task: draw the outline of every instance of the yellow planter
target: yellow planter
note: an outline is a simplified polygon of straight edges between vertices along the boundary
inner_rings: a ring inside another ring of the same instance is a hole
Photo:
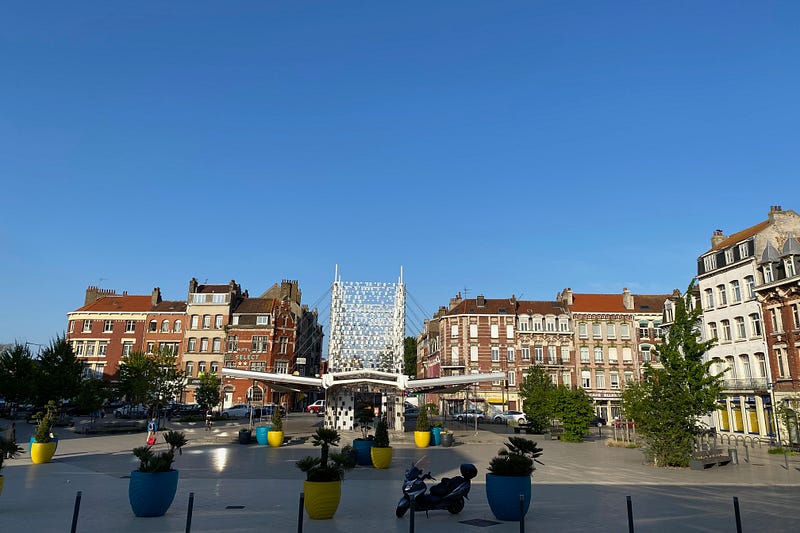
[[[33,442],[31,446],[31,459],[34,464],[41,464],[50,462],[56,450],[57,442],[51,442],[45,443]]]
[[[307,513],[310,518],[315,520],[328,519],[332,518],[338,508],[341,496],[341,481],[319,482],[304,481],[304,505]]]
[[[273,447],[279,447],[282,445],[284,437],[284,431],[269,431],[267,435],[269,445]]]
[[[373,447],[370,449],[373,467],[380,469],[385,469],[390,466],[392,457],[392,447]]]
[[[424,448],[430,446],[431,435],[431,431],[415,431],[414,436],[415,442],[417,447]]]

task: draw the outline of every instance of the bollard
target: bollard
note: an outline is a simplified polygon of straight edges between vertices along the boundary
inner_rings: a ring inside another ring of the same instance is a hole
[[[525,529],[524,522],[525,522],[524,503],[525,499],[524,498],[524,494],[521,493],[519,496],[520,506],[520,525],[519,529],[520,533],[524,533]]]
[[[788,457],[788,452],[785,448],[784,451],[785,467],[787,471],[789,470]]]
[[[190,491],[189,495],[189,499],[187,513],[187,517],[185,533],[190,533],[191,529],[192,515],[193,511],[194,493]]]
[[[733,497],[734,508],[735,512],[736,527],[737,533],[742,533],[742,529],[740,512],[739,505],[738,497]]]
[[[629,533],[634,533],[633,515],[632,510],[632,505],[631,496],[626,496],[627,504],[628,523],[629,527]]]
[[[728,454],[731,459],[731,461],[734,465],[738,465],[739,464],[738,455],[738,450],[735,448],[728,448]]]
[[[747,445],[748,444],[744,444],[745,458],[745,462],[749,463],[750,462],[749,455],[749,449]]]
[[[298,533],[302,533],[303,529],[303,525],[304,515],[303,511],[304,507],[304,492],[301,491],[300,496],[299,502],[298,517],[298,530],[297,528]]]
[[[415,529],[415,498],[409,496],[410,502],[410,513],[409,532],[414,533]]]
[[[71,528],[71,533],[76,533],[77,524],[82,494],[82,491],[77,491],[74,507],[72,523]]]

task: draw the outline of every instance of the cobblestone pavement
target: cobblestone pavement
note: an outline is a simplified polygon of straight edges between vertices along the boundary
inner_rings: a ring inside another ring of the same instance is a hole
[[[137,466],[130,449],[145,443],[145,433],[80,437],[63,428],[54,462],[32,466],[28,454],[4,464],[5,486],[0,500],[0,532],[35,531],[70,531],[76,492],[82,492],[77,532],[185,532],[189,494],[194,493],[192,532],[290,532],[298,530],[298,507],[303,475],[293,464],[300,457],[319,454],[307,438],[321,419],[305,414],[291,414],[284,425],[288,444],[280,448],[237,444],[239,423],[217,424],[209,433],[199,424],[170,424],[187,432],[190,443],[174,463],[181,476],[175,502],[163,518],[134,518],[127,499],[128,474]],[[735,531],[734,496],[739,498],[743,531],[797,531],[797,499],[800,494],[800,458],[790,457],[787,471],[783,456],[773,456],[758,448],[749,451],[749,463],[740,447],[740,464],[695,471],[684,469],[657,469],[643,464],[640,450],[608,447],[598,436],[580,445],[547,440],[545,436],[530,436],[544,448],[543,463],[533,475],[533,502],[526,520],[526,530],[618,532],[627,530],[626,496],[631,496],[636,532]],[[403,468],[424,456],[434,477],[454,476],[462,462],[474,462],[479,472],[464,510],[458,516],[442,511],[416,514],[416,532],[486,531],[495,533],[520,531],[519,523],[496,522],[486,501],[484,477],[489,460],[503,444],[505,433],[457,428],[455,447],[417,449],[410,434],[393,435],[394,456],[391,469],[380,470],[360,466],[347,474],[344,484],[342,502],[333,521],[304,520],[303,532],[409,531],[409,517],[396,519],[393,511],[399,499]],[[31,429],[17,423],[18,439],[24,443]],[[344,444],[356,437],[356,433],[344,435]]]

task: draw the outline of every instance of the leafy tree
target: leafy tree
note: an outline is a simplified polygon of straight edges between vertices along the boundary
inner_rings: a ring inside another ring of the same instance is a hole
[[[592,400],[582,388],[570,389],[562,385],[554,389],[553,396],[553,415],[560,420],[564,430],[561,440],[571,442],[581,442],[589,424],[595,415]]]
[[[220,403],[221,395],[220,391],[221,383],[221,379],[214,373],[202,372],[199,376],[199,384],[195,391],[195,400],[203,410],[209,410],[216,406]]]
[[[102,407],[105,402],[110,396],[110,387],[109,383],[101,379],[92,378],[83,381],[79,392],[76,399],[76,402],[81,412],[94,413]]]
[[[404,337],[404,368],[403,373],[408,376],[416,377],[417,373],[417,341],[415,337]]]
[[[83,374],[84,363],[77,359],[70,345],[62,335],[54,340],[41,352],[36,366],[34,392],[36,405],[44,405],[50,400],[61,401],[74,400],[80,392]]]
[[[6,401],[12,405],[16,405],[29,401],[33,398],[34,390],[33,390],[35,367],[30,349],[24,344],[16,343],[0,352],[0,390]]]
[[[686,466],[689,462],[692,443],[698,429],[700,417],[710,414],[715,409],[715,402],[721,390],[720,374],[710,375],[711,361],[703,361],[705,354],[716,340],[699,341],[699,318],[702,311],[700,306],[692,306],[692,294],[696,286],[693,279],[683,297],[675,299],[675,317],[662,344],[653,350],[661,366],[646,364],[643,381],[627,386],[623,394],[623,409],[627,417],[635,421],[638,435],[645,443],[644,451],[656,466]]]
[[[120,364],[117,388],[118,393],[132,403],[141,403],[153,411],[160,405],[172,400],[180,393],[183,383],[184,373],[177,368],[177,357],[167,346],[162,346],[158,351],[152,354],[147,354],[136,351],[123,358]]]
[[[550,425],[553,414],[553,395],[555,388],[550,377],[541,365],[533,365],[525,378],[520,385],[519,390],[523,400],[523,409],[526,420],[530,425],[530,429],[536,433],[544,433]]]

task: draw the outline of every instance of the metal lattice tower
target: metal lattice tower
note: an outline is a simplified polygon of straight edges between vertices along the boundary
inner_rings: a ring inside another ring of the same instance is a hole
[[[370,282],[343,282],[339,276],[337,266],[332,292],[330,324],[330,335],[328,355],[329,372],[340,372],[366,369],[402,374],[405,325],[405,286],[402,279],[402,269],[397,283]]]

